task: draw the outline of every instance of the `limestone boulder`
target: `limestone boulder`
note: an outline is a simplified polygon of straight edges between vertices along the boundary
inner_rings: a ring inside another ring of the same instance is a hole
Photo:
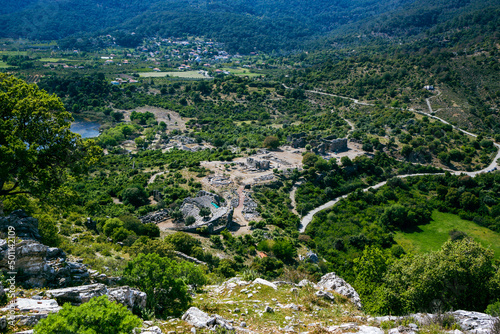
[[[96,283],[98,284],[85,285],[81,286],[58,289],[49,290],[45,292],[48,297],[56,299],[61,305],[68,302],[74,305],[79,305],[83,303],[88,302],[91,298],[105,295],[109,292],[107,288],[104,284]]]
[[[131,310],[137,307],[141,308],[145,308],[146,306],[147,297],[146,293],[139,290],[131,288],[127,286],[120,287],[114,288],[109,288],[107,294],[109,300],[118,302],[126,306],[130,310]]]
[[[257,284],[264,285],[273,288],[275,290],[277,290],[277,285],[273,283],[268,281],[261,278],[257,278],[252,282],[254,285]]]
[[[215,317],[212,317],[207,314],[196,307],[191,307],[183,314],[182,319],[191,325],[197,328],[205,328],[210,327],[214,325],[216,321]]]
[[[334,296],[331,292],[319,290],[319,291],[316,292],[315,295],[326,300],[331,301],[329,302],[333,302],[335,301],[335,297]]]
[[[343,279],[335,274],[336,273],[330,272],[332,273],[325,274],[317,285],[320,288],[327,290],[332,290],[348,298],[360,309],[362,308],[362,304],[359,295],[353,287]]]
[[[468,311],[458,310],[450,313],[453,315],[463,331],[468,332],[472,332],[480,334],[485,334],[490,333],[492,325],[497,318],[484,313]]]
[[[37,300],[39,299],[23,298],[18,298],[13,302],[9,303],[6,307],[0,310],[6,312],[10,310],[15,309],[20,312],[28,312],[45,313],[49,313],[58,312],[61,308],[55,299],[43,299]]]

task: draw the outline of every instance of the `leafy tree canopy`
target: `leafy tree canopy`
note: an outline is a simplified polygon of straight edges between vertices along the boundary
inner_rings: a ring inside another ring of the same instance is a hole
[[[15,77],[0,74],[0,196],[12,195],[22,193],[42,194],[60,186],[64,182],[69,171],[75,174],[81,174],[92,164],[96,162],[102,150],[91,140],[84,140],[78,135],[70,131],[70,124],[73,119],[70,113],[66,111],[60,99],[54,95],[49,95],[35,85],[31,85]]]
[[[134,260],[130,261],[124,271],[124,278],[127,283],[138,288],[147,294],[147,307],[154,310],[157,315],[163,315],[178,314],[187,309],[191,301],[191,297],[188,292],[186,284],[190,284],[203,285],[206,281],[203,273],[200,268],[192,264],[184,262],[179,263],[168,258],[151,253],[146,255],[140,254]]]

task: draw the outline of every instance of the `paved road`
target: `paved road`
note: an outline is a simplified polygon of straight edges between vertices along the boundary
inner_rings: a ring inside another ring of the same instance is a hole
[[[441,91],[437,90],[437,89],[435,90],[439,92],[438,93],[437,95],[434,95],[428,98],[426,98],[426,102],[428,106],[429,110],[429,111],[432,115],[433,111],[430,103],[430,99],[437,97],[440,95],[441,95]]]
[[[312,220],[315,214],[333,206],[342,199],[346,197],[351,193],[338,197],[312,210],[301,219],[301,223],[298,230],[303,233],[307,227],[307,226]],[[473,177],[479,174],[493,171],[499,169],[498,161],[500,158],[500,146],[498,143],[494,143],[498,150],[492,162],[485,168],[481,170],[472,172],[458,171],[452,171],[451,174],[458,175],[464,174]],[[355,99],[317,91],[309,90],[306,92],[337,97],[352,100],[354,103],[362,105],[374,105],[372,104],[362,103]],[[434,115],[420,111],[409,109],[411,111],[422,114],[435,119],[443,123],[451,125],[450,123]],[[403,178],[414,176],[429,175],[443,175],[443,173],[437,173],[433,174],[421,174],[399,175],[396,177]],[[477,137],[477,135],[452,125],[453,128],[472,137]],[[387,181],[385,181],[364,189],[362,191],[366,191],[371,188],[376,189],[385,185]],[[432,114],[432,109],[428,98],[426,101],[430,111]]]

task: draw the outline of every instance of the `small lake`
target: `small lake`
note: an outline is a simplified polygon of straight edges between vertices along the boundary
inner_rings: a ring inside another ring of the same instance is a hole
[[[72,132],[78,133],[79,134],[84,138],[91,138],[99,136],[99,129],[100,125],[98,122],[92,121],[88,121],[80,119],[75,119],[75,122],[72,123],[70,128]]]

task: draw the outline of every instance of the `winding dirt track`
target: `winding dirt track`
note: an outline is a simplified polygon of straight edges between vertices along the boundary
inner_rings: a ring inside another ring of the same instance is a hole
[[[299,227],[299,232],[304,233],[308,225],[312,220],[315,214],[333,206],[342,199],[346,197],[351,193],[338,197],[312,210],[302,217],[300,226]],[[498,169],[498,161],[500,158],[500,146],[498,143],[494,143],[498,150],[492,162],[485,168],[481,170],[472,172],[456,171],[451,172],[451,174],[458,175],[464,174],[473,177],[482,173],[492,172],[494,170]],[[434,115],[431,115],[432,109],[430,102],[431,97],[426,100],[430,113],[409,109],[409,110],[435,119],[445,124],[451,125],[455,129],[473,137],[477,137],[477,135],[459,128],[440,118]],[[373,106],[373,104],[362,102],[356,99],[336,95],[312,90],[306,90],[306,92],[316,94],[324,95],[346,99],[353,101],[356,104],[367,106]],[[443,173],[435,173],[433,174],[419,174],[399,175],[398,178],[404,178],[413,176],[432,175],[443,175]],[[371,188],[376,189],[381,187],[386,184],[387,180],[362,190],[365,192]],[[288,89],[284,84],[283,86]],[[437,97],[440,93],[439,94],[433,97]]]

